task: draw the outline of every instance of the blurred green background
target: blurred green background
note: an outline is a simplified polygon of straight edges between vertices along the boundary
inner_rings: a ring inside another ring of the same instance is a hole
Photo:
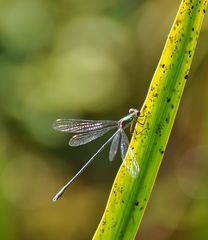
[[[58,118],[107,119],[118,119],[127,113],[130,107],[140,108],[143,102],[179,5],[181,1],[107,0],[103,1],[93,0],[88,1],[80,0],[0,0],[0,239],[5,240],[67,240],[71,239],[82,240],[91,239],[104,210],[113,180],[121,162],[119,155],[113,163],[109,163],[107,149],[77,180],[58,202],[52,203],[51,199],[57,191],[87,160],[99,147],[108,136],[78,148],[68,147],[68,141],[70,136],[53,131],[51,127],[53,121]],[[208,239],[208,106],[208,43],[208,20],[206,16],[194,58],[190,75],[160,172],[137,238],[143,240],[153,240]]]

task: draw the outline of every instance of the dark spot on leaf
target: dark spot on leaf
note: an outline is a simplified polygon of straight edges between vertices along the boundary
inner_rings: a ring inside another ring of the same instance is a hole
[[[187,80],[188,78],[188,74],[183,77]]]
[[[144,208],[145,207],[140,207],[140,211],[142,211]]]
[[[161,154],[164,154],[164,151],[161,147],[159,150]]]
[[[158,124],[156,131],[156,133],[158,136],[162,136],[162,133],[164,126],[163,124]]]
[[[166,67],[165,66],[165,64],[162,64],[162,68]]]
[[[172,103],[171,106],[172,110],[174,107],[174,105]]]
[[[119,187],[121,188],[119,189],[120,193],[123,193],[123,187]]]
[[[169,116],[167,116],[165,120],[168,124],[169,122]]]
[[[124,200],[122,200],[122,203],[124,203]]]
[[[194,31],[194,27],[193,26],[192,31]]]
[[[169,98],[167,98],[167,103],[169,103],[171,99]]]
[[[138,206],[139,204],[138,200],[136,203],[135,201],[135,206]]]

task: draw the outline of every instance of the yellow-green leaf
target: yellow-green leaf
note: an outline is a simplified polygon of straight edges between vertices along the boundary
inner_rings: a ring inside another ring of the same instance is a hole
[[[133,159],[132,154],[133,153],[140,167],[140,171],[138,175],[133,177],[125,166],[128,164],[122,164],[114,182],[104,214],[92,240],[131,240],[135,238],[139,225],[141,221],[149,198],[160,166],[172,128],[185,85],[189,77],[189,71],[203,20],[207,7],[207,0],[183,0],[180,6],[166,43],[165,47],[153,78],[145,101],[142,107],[140,116],[137,123],[130,145],[129,150],[125,159],[125,163],[131,164]]]

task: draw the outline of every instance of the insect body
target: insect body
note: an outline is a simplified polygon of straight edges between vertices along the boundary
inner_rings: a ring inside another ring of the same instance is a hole
[[[54,122],[53,127],[57,131],[69,133],[75,133],[75,135],[70,139],[69,144],[71,146],[79,146],[90,142],[100,137],[109,131],[115,129],[117,129],[115,133],[101,146],[98,150],[85,164],[61,189],[55,196],[52,201],[58,200],[63,194],[65,191],[72,183],[83,171],[95,158],[106,146],[107,144],[111,142],[109,154],[109,160],[112,161],[117,153],[119,144],[120,143],[121,156],[122,160],[124,159],[129,145],[129,142],[124,130],[126,128],[135,121],[138,117],[140,113],[137,109],[131,109],[129,110],[129,114],[122,118],[118,121],[106,120],[88,120],[66,119],[59,119]],[[139,171],[136,160],[133,160],[132,167],[127,165],[127,169],[132,169],[132,175],[135,175],[134,171]],[[133,154],[131,151],[131,155]]]

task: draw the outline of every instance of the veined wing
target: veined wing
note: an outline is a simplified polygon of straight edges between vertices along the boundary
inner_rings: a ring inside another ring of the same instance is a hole
[[[109,160],[112,161],[113,161],[114,158],[118,150],[118,147],[121,135],[120,130],[119,130],[115,136],[113,138],[110,149],[109,154]]]
[[[107,120],[88,120],[70,119],[57,119],[53,124],[52,126],[53,128],[54,129],[61,132],[74,133],[83,133],[109,127],[113,126],[116,127],[117,125],[117,121]]]
[[[130,158],[127,158],[124,160],[124,164],[127,170],[133,178],[134,177],[138,177],[140,172],[140,168],[135,156],[132,149],[130,149]]]
[[[132,149],[130,149],[130,158],[127,157],[125,160],[124,159],[127,152],[129,146],[129,142],[127,137],[123,129],[121,129],[121,156],[124,161],[124,164],[127,170],[131,175],[133,177],[137,177],[139,175],[140,169],[135,156]]]
[[[100,137],[109,131],[116,128],[116,126],[110,126],[112,127],[107,127],[105,128],[92,131],[90,131],[78,134],[74,136],[70,139],[69,144],[71,146],[76,146],[83,145],[92,141]]]
[[[123,129],[121,129],[121,146],[120,144],[121,152],[121,156],[122,160],[124,160],[126,153],[128,149],[129,143],[129,141],[126,134],[125,133]]]

